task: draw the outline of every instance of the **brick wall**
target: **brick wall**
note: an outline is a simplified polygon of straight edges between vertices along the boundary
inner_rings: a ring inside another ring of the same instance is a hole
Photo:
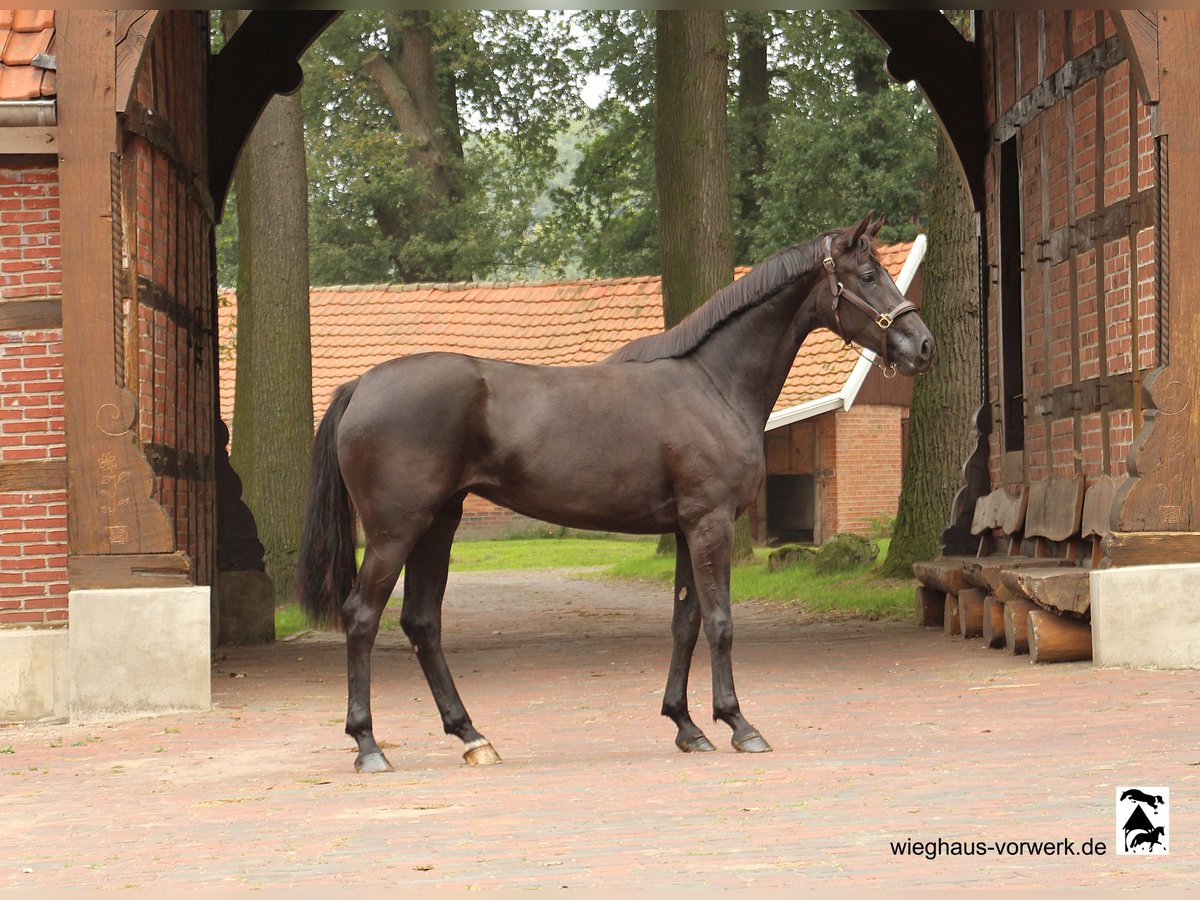
[[[0,625],[51,625],[65,622],[67,602],[66,492],[62,490],[0,491]],[[62,327],[0,332],[0,463],[65,461]],[[61,293],[58,178],[56,168],[37,165],[0,168],[0,305],[59,299]]]
[[[984,104],[991,140],[985,174],[990,292],[988,304],[989,374],[994,423],[990,460],[993,483],[1081,473],[1088,477],[1125,474],[1128,451],[1141,424],[1139,381],[1160,362],[1158,351],[1157,244],[1154,218],[1158,162],[1148,109],[1141,101],[1110,16],[1099,10],[1027,10],[986,11],[980,36],[983,64]],[[1016,140],[1020,167],[1021,263],[1025,421],[1024,451],[1005,462],[1002,451],[1003,420],[1001,399],[1002,355],[1014,349],[1001,347],[999,184],[1001,143]],[[1077,414],[1063,404],[1073,390],[1086,404]],[[1056,77],[1071,63],[1070,79]]]
[[[873,519],[896,515],[902,476],[902,418],[908,411],[900,407],[857,404],[846,412],[821,417],[819,422],[822,519],[824,540],[838,532],[868,533]]]

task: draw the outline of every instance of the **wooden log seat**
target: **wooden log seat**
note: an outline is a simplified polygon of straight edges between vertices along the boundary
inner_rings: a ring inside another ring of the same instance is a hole
[[[963,563],[963,575],[969,585],[994,596],[1000,587],[1003,572],[1030,566],[1074,566],[1076,562],[1076,540],[1080,532],[1082,511],[1085,499],[1085,487],[1082,475],[1065,478],[1044,479],[1032,482],[1029,486],[1024,532],[1025,539],[1033,541],[1033,555],[991,556]],[[1069,541],[1067,557],[1057,559],[1051,555],[1052,542],[1059,543]]]
[[[1075,557],[1079,566],[1071,568],[1038,566],[1003,570],[1000,576],[1002,584],[1018,597],[1032,601],[1043,608],[1083,617],[1089,614],[1090,606],[1090,571],[1099,564],[1102,556],[1101,541],[1109,533],[1113,503],[1124,479],[1101,475],[1087,490],[1083,506],[1081,532]]]
[[[1015,495],[1001,486],[977,501],[972,520],[971,534],[979,538],[979,547],[976,556],[946,556],[913,564],[914,574],[922,585],[940,593],[957,595],[960,591],[970,586],[963,575],[963,564],[991,554],[994,548],[994,534],[997,530],[1007,541],[1004,550],[1005,554],[1011,552],[1015,546],[1019,546],[1020,534],[1024,524],[1028,493],[1023,486]]]
[[[1045,609],[1036,609],[1028,613],[1028,640],[1031,663],[1045,663],[1086,661],[1092,659],[1092,644],[1090,623],[1071,617],[1058,615]]]

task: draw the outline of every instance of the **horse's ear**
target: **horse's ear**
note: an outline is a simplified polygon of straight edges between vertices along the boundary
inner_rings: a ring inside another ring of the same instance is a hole
[[[850,247],[855,247],[863,236],[868,233],[872,226],[872,220],[875,212],[871,211],[853,228],[847,244]]]
[[[885,223],[886,219],[886,215],[880,215],[881,216],[869,226],[866,232],[867,236],[872,240],[876,239]]]

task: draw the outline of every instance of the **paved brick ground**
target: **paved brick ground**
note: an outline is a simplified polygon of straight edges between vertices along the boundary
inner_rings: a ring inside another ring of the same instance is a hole
[[[1083,664],[1042,667],[902,623],[814,622],[795,611],[751,603],[736,608],[735,660],[742,707],[777,750],[761,757],[734,754],[723,726],[708,728],[718,753],[688,757],[673,750],[671,725],[657,715],[667,656],[668,595],[659,590],[517,573],[453,577],[447,613],[449,657],[475,721],[506,760],[497,768],[465,768],[455,742],[442,735],[427,689],[398,628],[383,634],[375,656],[377,730],[398,772],[366,778],[352,773],[353,745],[341,732],[344,698],[343,652],[339,637],[321,634],[265,648],[224,648],[214,666],[214,710],[110,724],[0,728],[0,887],[139,886],[146,888],[329,886],[583,887],[1080,886],[1192,885],[1200,875],[1197,777],[1200,771],[1199,673],[1099,671]],[[1172,790],[1171,856],[1156,860],[1111,854],[1114,784],[1167,784]],[[1102,840],[1111,847],[1108,856],[898,858],[890,841],[954,841]],[[698,723],[707,719],[707,660],[698,657],[691,690]]]

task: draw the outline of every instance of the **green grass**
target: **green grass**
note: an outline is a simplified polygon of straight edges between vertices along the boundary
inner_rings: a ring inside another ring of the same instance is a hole
[[[592,578],[647,580],[672,585],[674,576],[674,558],[656,556],[657,539],[633,539],[573,536],[457,542],[452,549],[451,571],[477,571],[552,568],[605,567]],[[735,566],[731,576],[731,597],[735,603],[753,598],[800,605],[811,612],[898,619],[912,614],[912,580],[884,578],[876,573],[877,565],[840,575],[817,575],[810,566],[799,566],[780,572],[769,572],[766,561],[770,550],[757,548],[754,562]],[[282,638],[308,627],[300,608],[291,604],[276,609],[276,638]],[[889,540],[881,539],[879,564],[886,556]]]
[[[653,555],[658,539],[630,539],[599,537],[557,537],[543,538],[459,542],[454,545],[451,556],[451,571],[514,570],[518,569],[610,566]]]
[[[779,572],[769,572],[766,562],[770,550],[757,547],[754,562],[736,565],[731,574],[731,598],[735,603],[753,598],[800,605],[816,613],[840,613],[875,618],[902,618],[911,614],[913,589],[911,580],[886,578],[876,574],[876,568],[886,557],[889,539],[878,540],[881,555],[876,565],[855,572],[833,575],[817,575],[810,566],[799,566]],[[604,578],[628,578],[674,584],[674,559],[650,555],[611,566],[604,574]]]

